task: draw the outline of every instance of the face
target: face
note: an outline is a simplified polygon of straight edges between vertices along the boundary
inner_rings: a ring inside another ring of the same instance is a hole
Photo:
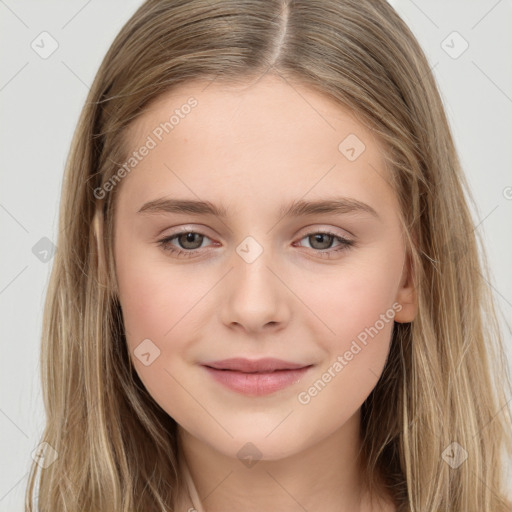
[[[375,386],[387,358],[394,321],[410,322],[415,314],[414,297],[397,202],[378,142],[350,113],[317,92],[267,76],[258,82],[239,87],[195,82],[176,89],[158,99],[131,128],[126,139],[135,159],[120,184],[116,203],[114,251],[118,289],[130,355],[139,377],[158,404],[190,435],[227,456],[235,457],[247,441],[256,446],[262,459],[273,460],[297,453],[338,431],[355,414]],[[281,363],[259,364],[261,358],[276,358]],[[221,362],[233,358],[244,358],[245,366],[238,361]]]

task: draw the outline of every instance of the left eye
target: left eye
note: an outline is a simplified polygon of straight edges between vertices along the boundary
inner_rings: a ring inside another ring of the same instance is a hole
[[[318,232],[307,235],[301,240],[306,239],[310,240],[313,245],[318,244],[319,246],[315,247],[311,247],[314,249],[323,250],[331,248],[332,244],[334,240],[338,240],[344,248],[345,247],[352,245],[352,241],[334,234],[326,232]]]
[[[205,239],[210,239],[207,236],[197,232],[189,231],[184,231],[164,238],[158,241],[158,245],[162,247],[164,251],[174,254],[179,257],[189,257],[194,255],[201,247]],[[322,257],[328,257],[332,253],[338,252],[348,248],[354,244],[354,241],[342,237],[333,233],[325,232],[314,232],[304,236],[299,240],[309,239],[312,248]],[[330,249],[336,239],[339,243],[338,248],[330,251],[325,250]],[[179,247],[172,243],[175,239],[179,242]]]

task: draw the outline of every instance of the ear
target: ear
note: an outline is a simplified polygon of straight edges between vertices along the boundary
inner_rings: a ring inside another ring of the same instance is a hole
[[[396,302],[401,305],[401,309],[396,312],[394,320],[399,323],[405,323],[412,322],[416,316],[418,307],[417,302],[417,294],[414,286],[412,258],[410,256],[409,251],[406,254],[400,286],[397,292]]]

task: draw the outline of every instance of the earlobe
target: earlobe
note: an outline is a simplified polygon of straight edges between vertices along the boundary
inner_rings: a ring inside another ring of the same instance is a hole
[[[412,322],[416,316],[418,307],[417,302],[417,296],[414,284],[413,273],[413,267],[409,252],[406,257],[402,278],[396,297],[396,302],[402,307],[396,312],[394,320],[399,323],[405,323]]]

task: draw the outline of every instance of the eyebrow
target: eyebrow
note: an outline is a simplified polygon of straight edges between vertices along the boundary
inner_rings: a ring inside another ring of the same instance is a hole
[[[294,201],[288,205],[282,206],[279,211],[280,218],[326,214],[368,213],[380,220],[380,217],[374,208],[367,204],[356,199],[344,197],[337,197],[337,198],[308,201],[300,200]],[[163,213],[170,213],[204,215],[210,215],[225,219],[229,216],[228,209],[222,205],[216,205],[208,201],[201,201],[182,199],[165,198],[165,197],[146,202],[136,213],[160,214]]]

